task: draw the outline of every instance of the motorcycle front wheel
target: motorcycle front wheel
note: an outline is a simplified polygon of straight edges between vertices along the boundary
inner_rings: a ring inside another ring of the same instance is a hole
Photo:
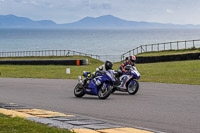
[[[130,95],[134,95],[138,92],[139,88],[139,84],[137,80],[132,80],[133,82],[132,84],[131,81],[129,82],[127,86],[127,90]]]
[[[81,97],[85,95],[83,85],[80,83],[79,83],[75,86],[74,91],[74,95],[77,97]]]
[[[98,92],[98,98],[101,99],[107,99],[105,98],[109,97],[110,93],[111,95],[112,90],[112,86],[108,85],[106,87],[104,83],[100,88]]]

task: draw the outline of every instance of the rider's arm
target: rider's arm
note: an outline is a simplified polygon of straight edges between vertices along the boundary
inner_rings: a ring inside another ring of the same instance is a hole
[[[121,68],[122,72],[125,72],[126,74],[125,65],[126,67],[126,62],[124,63],[122,63]]]

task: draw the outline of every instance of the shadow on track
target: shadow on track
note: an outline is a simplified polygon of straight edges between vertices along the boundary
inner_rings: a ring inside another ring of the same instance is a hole
[[[83,97],[79,98],[75,97],[70,97],[74,99],[87,100],[108,100],[112,98],[108,97],[107,99],[98,99],[100,98],[93,96],[95,97]]]

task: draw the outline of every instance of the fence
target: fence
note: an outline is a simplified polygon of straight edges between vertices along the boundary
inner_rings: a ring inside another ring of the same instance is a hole
[[[40,51],[21,51],[5,52],[0,52],[0,57],[31,57],[36,56],[34,57],[45,56],[72,56],[76,55],[81,56],[88,56],[94,58],[98,60],[100,59],[100,56],[98,55],[88,54],[75,51],[67,50],[42,50]]]
[[[199,48],[200,46],[200,40],[189,40],[185,41],[181,41],[169,42],[153,44],[143,45],[140,46],[121,55],[98,55],[88,54],[80,52],[68,50],[50,50],[32,51],[22,51],[4,52],[0,52],[0,57],[30,57],[37,56],[35,57],[44,56],[72,56],[76,55],[81,56],[88,56],[98,60],[104,61],[109,60],[113,62],[116,62],[124,60],[126,56],[135,55],[146,52],[160,51],[167,50],[171,50],[186,49],[194,47]]]
[[[194,47],[199,48],[200,46],[200,40],[188,40],[184,41],[180,41],[170,42],[160,43],[154,44],[142,45],[121,55],[121,61],[125,59],[126,56],[135,55],[146,52],[160,51],[169,50],[173,50],[186,49]]]
[[[0,57],[33,57],[50,56],[72,56],[76,55],[83,56],[88,56],[98,60],[104,61],[109,60],[113,62],[121,61],[120,60],[120,55],[98,55],[88,54],[80,52],[68,50],[42,50],[38,51],[20,51],[4,52],[0,52]]]

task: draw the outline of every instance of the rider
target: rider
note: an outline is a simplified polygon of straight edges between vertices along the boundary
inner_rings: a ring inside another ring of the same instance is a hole
[[[83,83],[84,87],[87,87],[89,83],[88,81],[93,80],[91,79],[96,78],[94,77],[99,75],[97,75],[98,71],[100,73],[104,71],[112,70],[113,63],[109,61],[106,61],[103,65],[99,66],[100,67],[95,70],[97,71],[92,73],[94,74],[91,74],[91,72],[89,77],[85,79]]]
[[[96,68],[96,72],[98,72],[101,71],[99,72],[105,71],[112,70],[113,63],[109,61],[107,61],[102,65],[98,67],[100,68]]]
[[[122,63],[119,69],[123,72],[125,73],[128,71],[125,70],[125,66],[129,65],[133,66],[137,66],[135,65],[136,59],[137,58],[133,55],[132,55],[128,57],[127,57],[125,61],[125,62]]]

